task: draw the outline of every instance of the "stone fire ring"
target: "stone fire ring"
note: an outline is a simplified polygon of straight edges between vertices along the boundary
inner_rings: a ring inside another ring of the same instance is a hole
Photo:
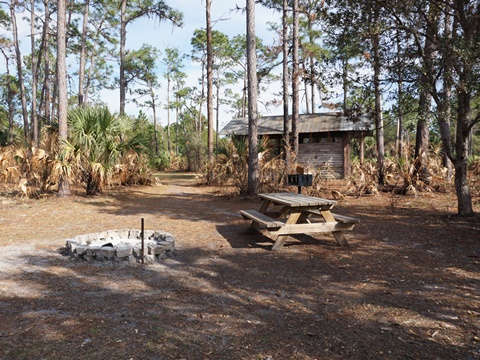
[[[110,230],[102,232],[80,235],[66,241],[66,247],[71,258],[79,260],[92,261],[114,261],[141,262],[142,257],[141,234],[141,230]],[[169,233],[163,231],[149,230],[144,230],[144,263],[154,263],[173,255],[174,247],[174,237]]]

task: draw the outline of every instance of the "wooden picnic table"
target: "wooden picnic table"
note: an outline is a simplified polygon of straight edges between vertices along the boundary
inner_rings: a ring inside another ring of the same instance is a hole
[[[262,200],[259,210],[239,210],[244,219],[252,220],[250,227],[251,230],[257,229],[259,225],[265,226],[269,234],[273,236],[275,241],[272,250],[278,250],[282,248],[286,241],[289,235],[298,234],[325,233],[332,233],[339,245],[344,246],[349,245],[343,233],[345,231],[351,231],[359,220],[341,215],[334,214],[330,211],[337,203],[336,201],[299,194],[282,192],[283,193],[268,193],[259,195]],[[286,221],[282,221],[281,217],[286,217]]]

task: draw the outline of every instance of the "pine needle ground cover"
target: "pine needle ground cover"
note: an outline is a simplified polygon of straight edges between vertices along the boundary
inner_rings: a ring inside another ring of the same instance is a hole
[[[339,198],[336,212],[358,218],[362,221],[349,236],[350,248],[339,247],[330,235],[292,237],[280,252],[270,252],[271,243],[264,233],[244,235],[247,225],[237,210],[255,208],[260,204],[258,199],[237,196],[229,187],[207,187],[198,185],[187,175],[162,176],[155,186],[109,188],[98,196],[85,197],[81,188],[70,198],[45,197],[38,200],[0,197],[0,359],[395,359],[472,359],[480,357],[480,252],[479,248],[480,218],[476,217],[465,219],[455,217],[455,193],[431,193],[419,196],[399,196],[386,193]],[[160,228],[176,236],[176,254],[162,263],[147,266],[112,263],[92,264],[74,261],[64,254],[65,239],[82,234],[110,229],[138,228],[143,217],[146,227]],[[346,194],[350,186],[346,181],[328,181],[322,190],[325,198],[334,191]],[[475,211],[480,212],[477,194],[474,200]]]

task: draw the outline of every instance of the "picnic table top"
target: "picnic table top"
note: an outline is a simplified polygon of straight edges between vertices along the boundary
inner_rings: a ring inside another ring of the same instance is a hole
[[[272,201],[273,203],[285,205],[292,207],[306,207],[311,206],[334,205],[338,203],[334,200],[325,199],[294,193],[283,192],[281,193],[271,193],[259,194],[260,198]]]

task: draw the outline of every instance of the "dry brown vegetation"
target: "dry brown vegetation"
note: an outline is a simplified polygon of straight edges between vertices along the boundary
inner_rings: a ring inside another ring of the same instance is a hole
[[[258,199],[237,196],[233,187],[200,187],[180,173],[159,178],[163,185],[108,189],[100,196],[84,197],[80,189],[73,198],[63,199],[49,196],[36,200],[7,196],[0,197],[0,359],[388,359],[475,359],[480,357],[480,221],[478,217],[465,219],[454,217],[456,201],[453,192],[426,192],[404,196],[393,192],[370,195],[347,194],[353,185],[347,181],[329,180],[319,184],[320,195],[331,198],[334,192],[342,194],[335,212],[359,218],[361,222],[348,237],[352,247],[342,248],[328,235],[293,237],[280,252],[270,252],[271,242],[265,233],[245,235],[248,223],[238,214],[238,210],[258,207]],[[93,264],[72,261],[62,254],[65,239],[80,234],[110,229],[137,228],[143,216],[146,226],[167,231],[177,237],[176,255],[160,264],[147,266],[112,263]],[[480,212],[480,200],[477,192],[474,196],[474,209]]]

